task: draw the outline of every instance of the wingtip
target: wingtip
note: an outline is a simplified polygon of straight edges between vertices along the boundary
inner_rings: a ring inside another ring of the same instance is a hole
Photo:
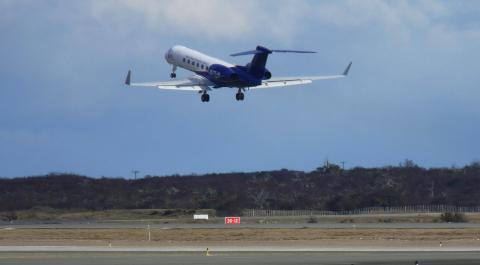
[[[125,84],[129,86],[131,83],[131,70],[129,70],[127,74],[127,76],[125,80]]]
[[[343,73],[344,76],[347,76],[350,70],[352,63],[352,61],[351,61],[346,68]]]

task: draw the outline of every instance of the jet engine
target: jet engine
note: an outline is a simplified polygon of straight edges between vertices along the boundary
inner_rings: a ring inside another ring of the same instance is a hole
[[[267,70],[266,70],[264,74],[264,79],[267,80],[271,78],[272,76],[271,72]]]

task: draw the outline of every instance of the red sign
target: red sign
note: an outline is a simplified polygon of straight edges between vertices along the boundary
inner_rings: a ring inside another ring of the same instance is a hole
[[[240,224],[241,222],[241,221],[240,217],[225,217],[225,224]]]

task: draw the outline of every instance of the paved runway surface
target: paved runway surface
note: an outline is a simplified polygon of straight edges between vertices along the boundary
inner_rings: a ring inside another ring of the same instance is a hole
[[[352,252],[359,253],[387,252],[404,253],[412,252],[421,253],[437,253],[435,252],[459,253],[463,252],[468,253],[480,253],[480,248],[476,247],[459,246],[455,247],[392,247],[366,246],[362,247],[358,246],[353,247],[349,246],[341,247],[326,247],[306,246],[295,244],[287,246],[265,245],[252,246],[244,245],[231,246],[219,245],[210,245],[207,246],[217,254],[222,253],[252,253],[256,252],[273,253],[277,252],[292,253],[303,253],[307,252],[314,253],[335,253],[333,252],[344,253]],[[206,246],[190,246],[186,245],[178,246],[84,246],[20,246],[0,246],[0,253],[10,253],[17,252],[21,253],[34,252],[43,253],[52,252],[75,252],[79,253],[86,252],[92,253],[94,252],[117,253],[126,252],[130,253],[137,252],[164,253],[200,253],[205,251]]]
[[[352,264],[397,265],[413,265],[416,260],[421,265],[480,265],[480,252],[468,253],[445,252],[441,253],[417,252],[404,252],[400,253],[390,252],[374,252],[316,253],[213,253],[213,256],[205,256],[200,253],[79,253],[16,253],[0,253],[0,264],[43,265],[82,265],[86,264],[95,265],[120,265],[181,264],[236,264],[241,265],[248,264],[291,265],[308,264],[327,265],[337,264],[348,265]]]

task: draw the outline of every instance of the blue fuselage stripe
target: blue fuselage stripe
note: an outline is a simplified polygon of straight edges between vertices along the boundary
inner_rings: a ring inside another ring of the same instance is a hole
[[[207,71],[195,71],[195,73],[207,79],[215,84],[214,88],[225,87],[253,87],[261,84],[263,79],[257,79],[252,75],[242,69],[241,70],[242,66],[236,66],[230,68],[236,75],[237,73],[237,78],[233,79],[231,78],[218,78],[212,75]]]

